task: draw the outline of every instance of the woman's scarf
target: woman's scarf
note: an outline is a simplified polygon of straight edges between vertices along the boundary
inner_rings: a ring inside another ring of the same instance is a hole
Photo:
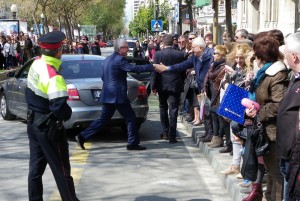
[[[254,100],[252,101],[256,101],[256,93],[255,93],[257,88],[261,82],[262,80],[265,76],[265,71],[274,63],[268,62],[270,63],[265,63],[262,68],[258,71],[256,76],[253,80],[250,87],[249,92],[249,99]]]

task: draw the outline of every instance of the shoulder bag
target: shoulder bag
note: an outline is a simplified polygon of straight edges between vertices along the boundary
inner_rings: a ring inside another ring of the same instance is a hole
[[[197,89],[198,89],[198,86],[197,79],[196,75],[191,75],[190,78],[191,79],[190,84],[190,88]]]
[[[264,131],[262,124],[260,121],[259,117],[257,116],[255,119],[252,129],[252,134],[253,140],[255,144],[255,152],[257,156],[263,156],[268,154],[270,150],[269,141],[269,139]]]

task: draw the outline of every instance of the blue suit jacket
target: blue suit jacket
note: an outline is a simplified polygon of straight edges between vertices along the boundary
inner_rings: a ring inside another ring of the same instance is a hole
[[[154,71],[154,68],[152,64],[142,65],[135,65],[131,64],[122,56],[119,53],[115,52],[104,60],[101,73],[101,77],[103,82],[103,86],[100,98],[101,103],[112,103],[123,104],[129,101],[127,95],[127,72],[141,72]]]
[[[203,88],[205,78],[207,73],[210,66],[213,61],[213,56],[214,50],[212,49],[207,47],[205,50],[204,54],[202,55],[200,59],[194,55],[193,55],[185,61],[178,64],[177,64],[170,66],[170,72],[175,71],[180,71],[185,70],[190,68],[194,68],[196,75],[197,79],[198,87],[199,92],[201,92]]]

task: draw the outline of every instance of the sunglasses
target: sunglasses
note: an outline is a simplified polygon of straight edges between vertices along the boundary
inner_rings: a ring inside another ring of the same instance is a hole
[[[214,52],[213,54],[215,55],[220,53]]]
[[[189,40],[192,40],[196,38],[194,38],[189,38]]]

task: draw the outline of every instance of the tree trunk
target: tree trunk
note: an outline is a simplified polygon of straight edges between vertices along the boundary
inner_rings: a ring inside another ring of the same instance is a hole
[[[213,22],[213,41],[216,45],[218,42],[218,27],[219,29],[218,25],[219,27],[218,20],[218,6],[219,8],[218,0],[212,0],[213,4],[212,8],[214,9]]]
[[[233,38],[233,34],[232,21],[231,6],[231,0],[226,0],[225,4],[226,16],[226,23],[227,31],[227,35],[229,42],[231,42]]]
[[[178,12],[179,19],[177,24],[178,26],[178,34],[181,35],[182,35],[182,0],[178,0],[179,14]]]
[[[65,27],[66,33],[67,31],[66,35],[69,40],[72,39],[71,29],[70,25],[69,18],[68,16],[64,16]]]
[[[37,24],[37,22],[34,14],[32,15],[34,23],[33,26],[34,28],[34,25],[37,31],[38,39],[41,35],[39,28],[39,24]],[[34,30],[33,28],[33,32],[34,34]]]
[[[190,0],[188,3],[188,12],[189,16],[190,28],[190,32],[191,32],[195,31],[193,30],[194,26],[193,17],[192,6],[192,2],[194,2]]]

